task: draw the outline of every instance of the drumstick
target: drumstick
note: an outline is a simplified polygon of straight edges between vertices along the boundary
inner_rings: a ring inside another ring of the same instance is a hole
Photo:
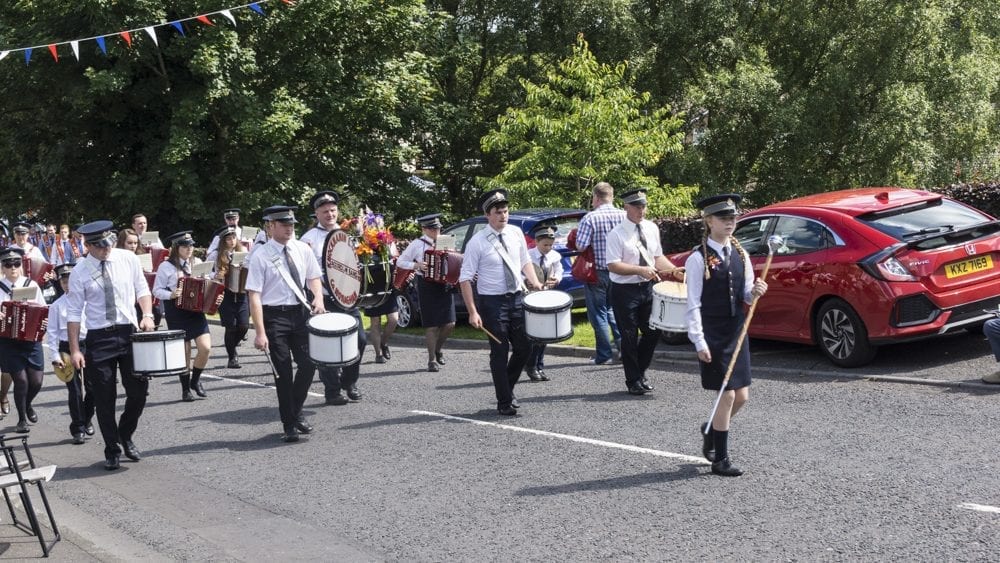
[[[481,326],[480,328],[492,339],[497,343],[499,344],[503,344],[501,340],[499,339],[488,330],[485,326]]]
[[[263,349],[263,353],[270,367],[271,372],[276,385],[279,378],[279,376],[270,357],[268,349]]]

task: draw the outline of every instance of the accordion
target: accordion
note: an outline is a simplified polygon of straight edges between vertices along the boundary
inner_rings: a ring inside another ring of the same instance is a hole
[[[165,261],[169,258],[169,249],[163,248],[156,248],[150,249],[152,269],[155,273],[161,263]]]
[[[413,277],[415,270],[402,268],[397,265],[394,272],[392,284],[394,288],[401,291],[410,281]]]
[[[463,258],[463,254],[456,252],[444,250],[426,250],[424,254],[424,259],[427,269],[424,275],[424,280],[440,284],[457,285],[462,265]]]
[[[45,334],[44,323],[48,318],[48,306],[30,302],[23,302],[7,301],[0,304],[0,337],[29,342],[39,342],[43,340]]]
[[[152,295],[153,290],[155,282],[156,274],[155,272],[143,272],[145,278],[150,291],[152,301],[154,308],[160,303],[159,299]]]
[[[179,279],[180,296],[175,299],[175,306],[179,309],[194,312],[210,314],[216,314],[218,309],[218,299],[224,292],[226,286],[212,279],[195,277],[183,277]]]
[[[238,264],[229,266],[225,276],[225,289],[233,293],[242,294],[246,293],[245,287],[248,273],[248,269],[242,264]]]
[[[37,283],[40,287],[44,287],[48,283],[44,279],[46,274],[53,271],[54,267],[53,265],[43,260],[35,260],[25,257],[23,260],[23,269],[24,275]]]

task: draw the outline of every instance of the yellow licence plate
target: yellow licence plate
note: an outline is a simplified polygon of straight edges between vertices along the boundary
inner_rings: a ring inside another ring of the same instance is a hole
[[[971,274],[977,272],[988,270],[993,268],[993,263],[991,255],[983,255],[959,262],[952,263],[945,266],[945,275],[949,279]]]

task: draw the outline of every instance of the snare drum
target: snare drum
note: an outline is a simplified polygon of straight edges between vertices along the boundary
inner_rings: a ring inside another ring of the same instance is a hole
[[[161,377],[177,375],[181,375],[187,372],[184,344],[185,332],[180,330],[169,330],[165,331],[136,332],[131,335],[131,341],[134,371],[137,376],[150,377]]]
[[[524,297],[525,327],[527,337],[533,341],[547,343],[559,342],[570,338],[573,334],[571,315],[572,298],[568,293],[557,290],[545,290],[531,293]]]
[[[375,262],[367,264],[360,264],[355,253],[355,248],[348,234],[341,229],[329,233],[324,243],[322,268],[327,289],[337,302],[346,309],[355,308],[371,308],[382,304],[391,295],[392,267],[389,262]]]
[[[687,332],[686,318],[687,302],[687,288],[685,283],[673,281],[664,281],[653,285],[653,302],[649,322],[650,328],[673,332]]]
[[[358,346],[358,321],[354,316],[342,313],[326,313],[310,317],[307,322],[309,351],[310,359],[319,367],[336,367],[349,365],[358,360],[359,353]]]

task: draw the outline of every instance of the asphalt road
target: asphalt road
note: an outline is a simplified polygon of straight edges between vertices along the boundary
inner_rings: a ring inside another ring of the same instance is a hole
[[[281,443],[275,396],[263,357],[245,348],[242,370],[224,370],[224,352],[215,347],[208,373],[224,378],[205,377],[209,398],[182,404],[177,380],[155,380],[135,440],[145,458],[116,472],[104,472],[100,436],[79,447],[69,443],[65,388],[51,375],[36,402],[40,418],[30,434],[37,457],[60,468],[49,487],[66,539],[53,550],[56,560],[183,560],[410,560],[816,560],[982,560],[995,558],[1000,506],[1000,466],[994,453],[1000,429],[999,390],[975,384],[980,375],[997,368],[982,336],[962,335],[883,350],[870,367],[837,371],[810,348],[754,341],[755,380],[749,405],[734,421],[730,454],[747,475],[733,479],[712,476],[700,455],[698,426],[707,415],[714,395],[700,388],[692,353],[685,347],[662,347],[651,377],[657,391],[641,398],[625,394],[621,366],[588,366],[585,351],[549,353],[546,370],[552,382],[519,384],[520,417],[498,418],[484,350],[476,345],[447,351],[448,364],[437,374],[425,373],[426,359],[417,339],[397,340],[389,363],[377,366],[369,349],[362,368],[362,402],[327,407],[320,396],[310,396],[305,412],[317,431],[296,444]],[[30,546],[1,553],[0,558],[23,557]],[[1,423],[12,432],[11,414]]]

